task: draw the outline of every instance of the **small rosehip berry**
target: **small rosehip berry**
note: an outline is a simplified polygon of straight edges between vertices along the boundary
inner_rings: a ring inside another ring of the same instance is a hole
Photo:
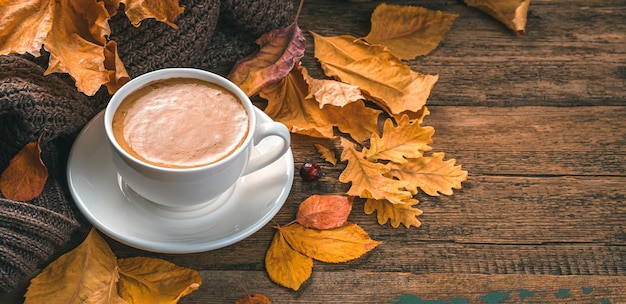
[[[306,181],[315,181],[321,178],[322,174],[322,172],[321,168],[317,163],[313,162],[305,162],[300,169],[299,173],[302,178]]]

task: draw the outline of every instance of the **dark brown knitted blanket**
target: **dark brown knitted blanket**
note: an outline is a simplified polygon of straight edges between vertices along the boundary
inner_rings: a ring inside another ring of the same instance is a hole
[[[27,143],[36,140],[45,129],[42,141],[42,158],[50,174],[43,193],[36,199],[24,203],[5,199],[0,194],[0,289],[8,291],[22,281],[32,277],[37,268],[46,265],[51,254],[60,246],[66,243],[80,222],[85,222],[75,209],[67,190],[65,170],[65,161],[73,139],[84,125],[106,106],[110,97],[103,88],[94,96],[90,97],[78,92],[72,80],[66,75],[55,74],[43,76],[47,60],[45,55],[36,59],[26,55],[0,55],[0,173],[6,168],[11,158]],[[293,21],[294,12],[292,2],[288,0],[179,0],[186,10],[175,20],[180,29],[174,29],[165,24],[152,20],[144,20],[139,28],[134,28],[122,13],[111,18],[112,39],[117,41],[119,54],[131,77],[161,68],[172,67],[191,67],[209,70],[219,67],[231,66],[235,61],[254,51],[256,38],[270,30],[286,26]]]

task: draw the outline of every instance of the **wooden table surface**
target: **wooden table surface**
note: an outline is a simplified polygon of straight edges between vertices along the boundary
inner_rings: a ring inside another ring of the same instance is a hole
[[[347,263],[331,264],[315,262],[311,278],[296,292],[273,284],[265,272],[264,257],[274,232],[269,225],[237,244],[209,252],[182,255],[150,253],[129,247],[107,238],[115,254],[121,257],[148,256],[161,258],[199,271],[203,279],[201,288],[183,299],[179,303],[231,303],[248,293],[263,293],[275,303],[626,303],[626,59],[626,0],[570,0],[565,2],[533,0],[530,6],[526,36],[518,36],[490,17],[458,0],[387,1],[388,4],[417,5],[459,15],[445,39],[432,54],[407,62],[415,71],[440,76],[427,103],[431,112],[423,124],[435,127],[433,151],[442,151],[469,172],[468,180],[453,195],[436,197],[418,195],[422,227],[406,229],[377,224],[375,215],[365,215],[362,200],[357,200],[349,219],[363,227],[381,245],[361,258]],[[307,48],[303,63],[314,76],[321,77],[321,70],[313,55],[312,31],[327,36],[349,34],[360,38],[369,32],[371,11],[381,2],[354,3],[336,0],[306,0],[298,24],[306,32]],[[326,176],[316,182],[304,182],[297,174],[287,202],[273,220],[284,225],[293,219],[299,203],[310,195],[346,193],[348,185],[337,182],[344,164],[333,167],[321,160],[312,144],[332,145],[331,141],[294,135],[292,147],[296,170],[306,161],[321,162]],[[91,226],[83,219],[83,226],[53,258],[74,248],[84,239]],[[20,303],[27,286],[26,282],[10,294],[0,294],[1,303]]]

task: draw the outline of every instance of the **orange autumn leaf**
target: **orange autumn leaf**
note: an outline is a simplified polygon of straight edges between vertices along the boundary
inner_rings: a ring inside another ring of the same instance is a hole
[[[372,240],[367,233],[360,226],[349,222],[338,228],[324,230],[310,229],[296,223],[285,227],[277,227],[291,248],[313,259],[329,263],[334,263],[345,262],[359,258],[382,243],[378,241]]]
[[[505,25],[507,27],[519,35],[524,35],[527,21],[527,16],[530,0],[464,0],[467,5],[474,7],[488,14]]]
[[[428,151],[432,149],[429,145],[432,141],[432,136],[434,133],[434,128],[430,127],[421,127],[418,121],[411,121],[408,116],[404,115],[397,122],[398,126],[394,126],[392,119],[387,119],[384,124],[383,131],[383,136],[379,137],[377,134],[373,134],[370,143],[370,148],[362,150],[364,155],[369,161],[375,161],[383,159],[398,163],[405,163],[407,158],[416,158],[421,157],[424,151]]]
[[[303,226],[307,228],[319,229],[320,230],[338,228],[345,224],[352,208],[354,198],[338,195],[312,195],[302,202],[299,207],[296,218],[296,221]]]
[[[74,0],[44,1],[30,0],[32,1],[4,1],[0,3],[0,55],[14,53],[22,54],[28,53],[39,57],[42,45],[50,54],[48,67],[44,74],[59,73],[68,73],[74,80],[78,90],[88,95],[94,95],[102,85],[107,85],[109,91],[118,87],[126,81],[128,76],[125,70],[117,64],[112,66],[108,61],[119,61],[114,47],[108,44],[111,32],[108,22],[111,16],[117,12],[121,3],[125,4],[127,15],[136,26],[143,18],[154,18],[172,25],[175,17],[182,12],[182,7],[179,7],[176,0],[134,0],[118,1],[112,0],[87,2]]]
[[[19,201],[27,201],[35,198],[40,195],[43,190],[48,177],[48,170],[41,158],[40,136],[39,141],[27,143],[10,162],[8,167],[4,170],[0,176],[0,192],[8,199]]]
[[[366,96],[390,114],[395,115],[406,111],[417,112],[424,106],[431,91],[438,79],[438,75],[424,75],[414,71],[410,67],[388,52],[385,47],[370,45],[351,36],[345,36],[325,37],[312,33],[315,41],[315,57],[319,60],[326,75],[347,83],[358,86]]]
[[[453,195],[453,189],[461,189],[461,183],[467,179],[468,172],[461,170],[461,166],[454,166],[455,159],[444,161],[443,159],[445,155],[442,151],[431,155],[418,158],[409,159],[406,163],[400,164],[391,162],[386,165],[390,168],[390,175],[410,183],[405,187],[414,194],[418,191],[418,187],[427,194],[433,196],[438,196],[440,193],[446,195]]]
[[[236,300],[235,304],[272,304],[272,301],[266,296],[262,294],[251,294],[253,295],[248,295],[240,298]]]
[[[89,296],[83,303],[86,304],[99,304],[103,303],[110,304],[129,304],[124,299],[119,296],[117,287],[117,283],[119,280],[119,271],[115,271],[111,273],[111,278],[108,282],[108,285],[96,291]]]
[[[386,200],[380,200],[368,199],[364,205],[364,212],[367,214],[372,214],[373,212],[377,212],[377,220],[380,225],[384,225],[389,221],[391,226],[396,229],[402,223],[406,228],[415,227],[421,227],[421,222],[416,218],[423,213],[421,210],[413,207],[415,205],[419,202],[415,199],[411,199],[401,204],[394,204]]]
[[[187,268],[177,266],[167,261],[161,259],[144,257],[118,259],[120,275],[119,285],[119,295],[130,304],[150,303],[159,304],[173,304],[178,302],[180,298],[198,289],[202,283],[202,279],[197,271]]]
[[[227,78],[240,87],[249,97],[257,94],[263,89],[278,82],[288,74],[304,55],[306,45],[304,36],[296,21],[287,27],[274,30],[261,36],[256,42],[260,47],[256,52],[238,61],[228,75]]]
[[[269,101],[264,111],[274,120],[285,124],[291,132],[315,137],[330,138],[335,137],[333,128],[336,126],[340,131],[350,134],[355,140],[362,142],[369,138],[373,132],[378,132],[377,122],[380,111],[366,107],[364,102],[360,100],[349,103],[342,107],[326,105],[321,109],[317,100],[309,97],[310,87],[305,79],[309,77],[307,71],[301,64],[297,64],[291,72],[277,83],[261,91],[259,95]]]
[[[404,188],[409,185],[409,181],[397,180],[386,176],[390,172],[390,168],[383,164],[368,161],[361,152],[357,151],[350,142],[342,138],[341,143],[343,149],[341,159],[348,162],[346,167],[339,177],[339,181],[343,183],[352,183],[347,195],[358,196],[362,198],[386,199],[394,203],[400,203],[413,197],[411,193]]]
[[[371,28],[370,32],[364,39],[373,44],[380,44],[386,46],[391,53],[398,58],[407,60],[422,56],[427,54],[434,50],[450,29],[454,21],[458,15],[454,14],[449,14],[434,10],[430,10],[422,7],[411,6],[391,5],[382,2],[374,11],[371,16]]]
[[[271,280],[280,285],[294,290],[298,290],[302,284],[309,278],[312,272],[313,264],[313,259],[293,249],[287,242],[284,237],[282,230],[280,228],[275,234],[269,248],[266,253],[265,260],[265,268]]]
[[[320,154],[323,159],[328,162],[335,166],[337,162],[337,157],[336,159],[335,153],[328,148],[322,145],[318,144],[314,144],[317,150]]]
[[[38,303],[49,303],[51,298],[60,303],[81,303],[96,293],[107,293],[117,279],[117,261],[115,256],[104,239],[93,228],[86,239],[77,247],[46,266],[42,272],[32,279],[25,296],[25,304]]]

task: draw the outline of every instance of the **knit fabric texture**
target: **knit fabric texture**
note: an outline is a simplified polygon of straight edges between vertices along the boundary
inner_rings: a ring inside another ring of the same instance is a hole
[[[95,96],[87,96],[78,92],[71,78],[64,74],[43,75],[48,62],[45,54],[38,58],[27,55],[0,55],[0,172],[4,171],[13,156],[27,143],[36,140],[41,134],[42,159],[48,168],[49,176],[42,194],[31,201],[21,202],[10,200],[0,195],[0,290],[9,291],[19,283],[32,277],[38,268],[45,267],[52,253],[70,239],[72,233],[80,224],[86,222],[74,206],[66,184],[66,162],[68,152],[73,140],[83,126],[105,107],[111,97],[103,87]],[[175,21],[179,29],[150,19],[144,20],[138,28],[134,27],[121,11],[109,21],[112,32],[111,39],[117,41],[119,54],[131,78],[158,69],[170,67],[190,67],[208,70],[220,67],[230,67],[239,59],[253,52],[257,47],[254,41],[262,34],[288,25],[293,22],[294,12],[291,0],[179,0],[185,10]]]

